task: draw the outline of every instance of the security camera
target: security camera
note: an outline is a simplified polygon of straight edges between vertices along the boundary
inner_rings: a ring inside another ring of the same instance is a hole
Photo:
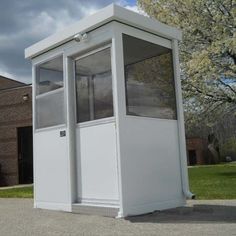
[[[79,33],[79,34],[74,35],[74,39],[76,42],[80,42],[81,41],[83,36],[81,36],[83,35]]]

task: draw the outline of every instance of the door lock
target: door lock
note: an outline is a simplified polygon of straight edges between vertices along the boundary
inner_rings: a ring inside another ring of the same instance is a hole
[[[66,135],[66,131],[64,130],[62,131],[60,131],[60,137],[65,137]]]

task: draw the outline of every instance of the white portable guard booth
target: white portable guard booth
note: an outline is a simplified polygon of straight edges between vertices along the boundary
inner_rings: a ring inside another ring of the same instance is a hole
[[[194,196],[189,192],[186,159],[185,138],[178,55],[178,42],[181,38],[181,31],[149,18],[112,4],[93,15],[86,18],[60,32],[37,43],[25,50],[25,57],[32,59],[33,69],[33,120],[34,154],[34,207],[40,208],[99,214],[120,217],[145,213],[184,205],[186,197]]]

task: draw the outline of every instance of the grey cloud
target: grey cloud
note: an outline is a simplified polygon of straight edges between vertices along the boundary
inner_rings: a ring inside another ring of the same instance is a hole
[[[42,39],[48,36],[65,25],[73,23],[88,14],[85,10],[91,7],[97,9],[101,8],[115,1],[103,0],[99,1],[93,0],[20,0],[1,0],[0,9],[0,75],[4,72],[10,75],[14,79],[21,79],[25,82],[31,83],[30,76],[31,78],[31,67],[30,62],[24,59],[24,49]]]

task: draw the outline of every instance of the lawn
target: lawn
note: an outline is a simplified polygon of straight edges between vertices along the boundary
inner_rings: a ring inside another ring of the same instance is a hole
[[[32,186],[28,187],[16,188],[0,190],[0,198],[33,198],[33,187]]]
[[[189,175],[189,179],[190,187],[191,191],[195,194],[197,199],[236,199],[236,164],[218,164],[220,165],[208,166],[198,166],[188,169]]]
[[[197,199],[236,199],[236,164],[218,164],[220,165],[208,166],[197,166],[188,168],[189,176],[190,190],[195,194]],[[21,188],[16,188],[10,189],[0,190],[0,198],[33,198],[33,187],[23,187]]]

